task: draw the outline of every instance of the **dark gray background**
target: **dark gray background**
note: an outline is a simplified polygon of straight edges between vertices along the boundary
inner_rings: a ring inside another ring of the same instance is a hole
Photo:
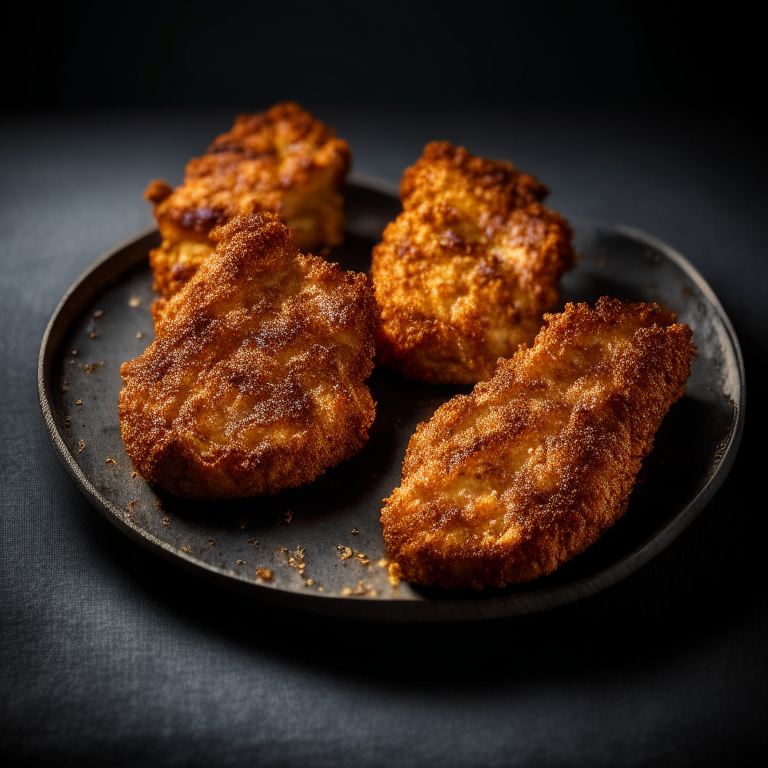
[[[765,412],[760,385],[767,344],[768,240],[765,150],[753,95],[759,81],[749,19],[704,22],[673,13],[625,9],[620,14],[513,3],[502,17],[487,3],[444,4],[439,12],[383,4],[363,17],[352,5],[321,8],[191,4],[106,15],[94,4],[18,25],[4,53],[7,88],[0,143],[0,306],[2,334],[0,457],[3,479],[0,537],[0,755],[19,764],[344,766],[399,765],[752,765],[765,750],[767,597],[761,532]],[[36,360],[45,324],[66,289],[102,252],[153,221],[140,193],[152,177],[180,182],[185,162],[229,126],[237,109],[257,110],[285,97],[300,99],[353,145],[356,171],[395,181],[430,139],[448,139],[482,155],[508,158],[552,187],[549,205],[567,216],[582,215],[642,228],[683,252],[710,282],[735,325],[745,356],[749,393],[744,438],[734,469],[711,504],[671,547],[625,582],[582,603],[529,618],[460,625],[376,625],[315,618],[241,600],[183,573],[129,541],[85,503],[55,458],[37,404]]]

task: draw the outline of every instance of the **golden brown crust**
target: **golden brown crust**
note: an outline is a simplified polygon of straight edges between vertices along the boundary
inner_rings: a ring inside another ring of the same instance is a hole
[[[533,178],[516,170],[509,162],[484,160],[446,142],[428,143],[420,160],[405,172],[400,186],[404,212],[384,230],[383,240],[373,251],[372,272],[381,319],[376,338],[379,361],[399,369],[405,376],[433,383],[472,383],[492,377],[498,357],[510,357],[521,343],[532,341],[542,324],[542,313],[558,303],[557,281],[573,264],[572,232],[564,219],[540,204],[548,189]]]
[[[690,327],[677,323],[656,304],[626,304],[603,297],[592,310],[585,304],[568,304],[564,313],[544,316],[549,325],[541,330],[532,348],[522,346],[512,359],[500,361],[495,377],[477,385],[469,396],[457,396],[437,410],[430,422],[420,424],[411,440],[404,463],[402,483],[385,502],[381,520],[389,556],[400,565],[406,579],[426,585],[479,589],[486,585],[501,586],[526,581],[548,573],[589,546],[624,513],[642,459],[652,450],[654,435],[670,406],[682,396],[695,352]]]
[[[343,271],[319,257],[299,254],[291,234],[272,213],[237,216],[210,234],[219,246],[185,286],[156,314],[156,339],[140,357],[121,366],[124,385],[118,401],[121,430],[128,456],[146,479],[179,496],[219,498],[261,495],[309,482],[326,469],[352,456],[366,443],[376,409],[364,381],[372,370],[373,336],[376,313],[372,289],[365,275]]]
[[[351,157],[348,143],[337,138],[332,130],[296,104],[277,104],[264,113],[238,116],[231,131],[218,137],[202,157],[192,159],[187,165],[184,184],[173,190],[160,180],[150,182],[144,197],[155,204],[155,214],[163,241],[149,256],[155,278],[155,289],[167,297],[173,295],[192,275],[214,248],[209,236],[212,229],[238,214],[261,211],[276,213],[294,234],[299,248],[306,251],[339,244],[343,239],[343,198],[339,191],[349,170]]]

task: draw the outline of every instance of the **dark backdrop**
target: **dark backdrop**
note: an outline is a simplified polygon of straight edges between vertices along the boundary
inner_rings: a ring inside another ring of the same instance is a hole
[[[760,25],[746,13],[723,7],[707,13],[701,4],[530,2],[493,3],[486,0],[445,0],[436,4],[412,2],[312,2],[148,2],[119,3],[60,3],[46,9],[30,3],[16,9],[16,20],[7,23],[3,49],[4,109],[71,108],[87,106],[260,106],[287,99],[324,104],[367,105],[501,104],[562,102],[748,104],[759,97],[763,75]]]

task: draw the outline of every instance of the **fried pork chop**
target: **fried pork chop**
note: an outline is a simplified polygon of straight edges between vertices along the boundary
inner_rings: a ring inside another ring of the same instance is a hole
[[[492,377],[498,357],[510,357],[522,342],[530,343],[542,325],[542,313],[554,307],[558,300],[557,281],[575,263],[571,229],[563,218],[540,204],[549,190],[533,178],[516,170],[510,163],[483,159],[443,141],[427,144],[422,157],[404,173],[401,184],[402,214],[384,230],[383,241],[373,250],[372,273],[381,320],[377,333],[378,360],[400,370],[407,377],[434,383],[474,383]]]
[[[343,199],[340,190],[350,166],[350,151],[347,143],[335,137],[335,132],[294,103],[278,104],[262,114],[238,116],[231,131],[218,137],[203,156],[192,160],[187,164],[184,184],[174,190],[162,181],[152,181],[145,192],[146,199],[155,204],[154,212],[162,238],[162,246],[150,252],[150,263],[155,277],[154,288],[166,297],[173,295],[191,276],[215,246],[208,234],[235,214],[262,211],[275,213],[295,235],[297,245],[303,252],[339,244],[343,239]]]
[[[562,314],[544,316],[549,325],[540,331],[531,349],[523,345],[511,359],[500,361],[495,377],[477,385],[469,396],[457,396],[439,408],[429,422],[420,424],[410,442],[403,467],[402,483],[386,501],[381,517],[387,550],[408,580],[422,584],[474,589],[524,582],[549,573],[588,547],[623,514],[642,460],[652,449],[654,435],[671,405],[682,396],[695,354],[691,330],[654,304],[626,304],[603,297],[592,310],[585,304],[568,304]]]
[[[319,257],[299,254],[292,235],[273,213],[240,215],[210,233],[217,248],[156,319],[156,339],[139,358],[123,364],[119,409],[122,436],[129,457],[145,479],[179,496],[207,498],[244,497],[271,493],[307,482],[360,450],[367,440],[376,409],[364,381],[373,368],[375,311],[373,292],[366,275],[343,271]]]

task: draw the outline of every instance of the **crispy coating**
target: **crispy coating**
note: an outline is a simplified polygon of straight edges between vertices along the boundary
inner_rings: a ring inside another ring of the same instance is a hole
[[[181,497],[218,498],[255,496],[306,483],[363,448],[376,410],[365,380],[373,368],[375,303],[367,275],[343,271],[320,257],[299,254],[292,235],[273,214],[239,215],[210,233],[218,247],[156,319],[156,339],[139,358],[123,364],[119,409],[122,437],[129,457],[145,479]]]
[[[510,357],[522,342],[531,343],[542,324],[542,313],[554,307],[558,300],[557,283],[562,273],[573,265],[575,256],[571,242],[572,232],[564,219],[540,204],[549,190],[533,178],[516,170],[510,163],[479,158],[446,142],[428,143],[421,158],[404,173],[401,184],[403,213],[384,230],[383,240],[373,251],[372,273],[381,319],[376,338],[379,361],[398,369],[407,377],[434,383],[474,383],[492,377],[498,357]]]
[[[202,157],[192,159],[187,165],[184,184],[174,190],[160,180],[150,182],[144,197],[155,205],[154,212],[162,238],[162,246],[150,252],[150,262],[155,278],[154,289],[167,297],[173,295],[194,273],[215,246],[208,234],[235,214],[261,211],[276,213],[294,234],[299,249],[308,251],[339,244],[343,239],[343,197],[339,192],[350,166],[351,158],[348,143],[335,137],[333,130],[293,103],[277,104],[264,113],[238,116],[231,131],[218,137]]]
[[[588,547],[623,514],[643,458],[652,450],[654,435],[671,405],[682,396],[695,352],[690,327],[677,323],[656,304],[626,304],[603,297],[592,310],[585,304],[568,304],[564,313],[544,316],[549,326],[540,331],[532,348],[523,345],[511,359],[500,361],[495,377],[476,386],[470,395],[455,397],[437,410],[430,422],[420,424],[410,442],[403,467],[402,483],[385,502],[381,518],[387,550],[409,581],[451,588],[479,588],[523,582],[547,574]]]

